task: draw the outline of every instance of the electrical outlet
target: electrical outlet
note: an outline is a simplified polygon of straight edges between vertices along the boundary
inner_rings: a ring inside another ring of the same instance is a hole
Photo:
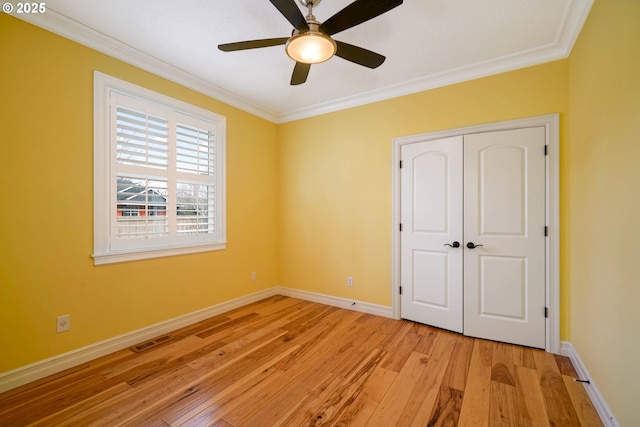
[[[257,279],[257,275],[256,272],[252,272],[251,275],[251,280],[254,281]]]
[[[347,280],[347,286],[353,286],[353,281],[352,277],[348,277]]]
[[[70,329],[70,315],[68,314],[66,315],[58,316],[56,319],[56,332],[59,333],[67,331],[71,330]]]

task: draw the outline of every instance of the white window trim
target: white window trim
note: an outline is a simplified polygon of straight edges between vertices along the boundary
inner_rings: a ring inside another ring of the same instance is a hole
[[[94,251],[92,255],[95,265],[99,265],[122,262],[219,250],[226,249],[226,121],[225,117],[175,99],[95,71],[94,76]],[[110,127],[109,97],[112,92],[122,93],[128,96],[166,106],[185,114],[216,124],[216,138],[219,143],[217,147],[216,166],[216,218],[218,230],[216,241],[207,243],[193,243],[132,250],[115,250],[111,248],[110,224],[112,220],[110,198],[113,187],[111,180],[111,150],[109,137]]]

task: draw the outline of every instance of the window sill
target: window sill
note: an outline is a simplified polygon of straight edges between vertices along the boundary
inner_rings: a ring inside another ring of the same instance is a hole
[[[164,257],[182,255],[221,250],[226,249],[226,242],[220,243],[191,246],[142,250],[98,253],[92,255],[94,262],[94,266],[126,262]]]

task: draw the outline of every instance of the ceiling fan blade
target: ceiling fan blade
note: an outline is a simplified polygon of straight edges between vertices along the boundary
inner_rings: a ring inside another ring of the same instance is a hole
[[[338,56],[344,59],[363,66],[374,69],[380,66],[385,61],[386,57],[372,51],[356,46],[336,40],[337,48],[336,56]]]
[[[296,29],[302,31],[307,31],[309,27],[304,16],[296,4],[294,0],[269,0],[293,26]]]
[[[293,73],[291,79],[290,85],[299,85],[306,82],[308,75],[310,70],[311,64],[296,62]]]
[[[259,48],[281,45],[285,44],[289,38],[287,36],[282,38],[273,38],[267,39],[253,40],[238,42],[217,45],[221,51],[227,52]]]
[[[338,12],[322,24],[318,29],[328,35],[332,35],[367,21],[376,17],[402,4],[404,0],[356,0]]]

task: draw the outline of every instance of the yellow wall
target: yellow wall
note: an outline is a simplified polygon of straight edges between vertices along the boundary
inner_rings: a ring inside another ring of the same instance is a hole
[[[561,116],[561,144],[566,139],[564,122],[568,108],[568,61],[564,60],[459,84],[282,125],[279,129],[280,153],[281,217],[281,284],[286,286],[389,306],[391,302],[392,174],[392,139],[396,137],[559,112]],[[568,311],[568,287],[563,286],[562,314]],[[354,278],[353,287],[346,287],[347,276]],[[564,316],[562,331],[569,329]]]
[[[9,370],[278,284],[277,227],[278,172],[276,125],[184,88],[20,21],[5,14],[0,15],[0,243],[0,372]],[[223,251],[95,267],[90,256],[93,249],[93,70],[100,71],[227,116],[227,249]],[[71,313],[71,331],[61,334],[55,333],[55,317]],[[256,271],[258,280],[251,281],[251,271]]]
[[[570,57],[570,145],[568,151],[568,174],[570,220],[568,234],[568,267],[571,284],[571,340],[621,425],[626,426],[640,426],[640,410],[637,403],[640,398],[640,335],[637,330],[640,325],[640,274],[638,268],[640,257],[640,167],[638,163],[640,159],[640,2],[633,0],[597,0]]]
[[[640,154],[640,3],[634,0],[597,1],[569,59],[277,126],[0,13],[0,193],[3,197],[0,212],[0,325],[0,372],[14,368],[280,283],[284,286],[389,306],[391,302],[391,140],[395,137],[557,112],[561,113],[561,338],[572,342],[622,425],[640,425],[637,409],[640,341],[635,329],[640,323],[636,240],[640,234],[640,168],[636,165]],[[226,251],[98,267],[92,265],[92,73],[94,69],[228,116],[228,247]],[[72,332],[54,334],[55,315],[72,314]],[[258,271],[258,282],[250,282],[250,271]],[[354,287],[346,287],[346,276],[354,277]]]

